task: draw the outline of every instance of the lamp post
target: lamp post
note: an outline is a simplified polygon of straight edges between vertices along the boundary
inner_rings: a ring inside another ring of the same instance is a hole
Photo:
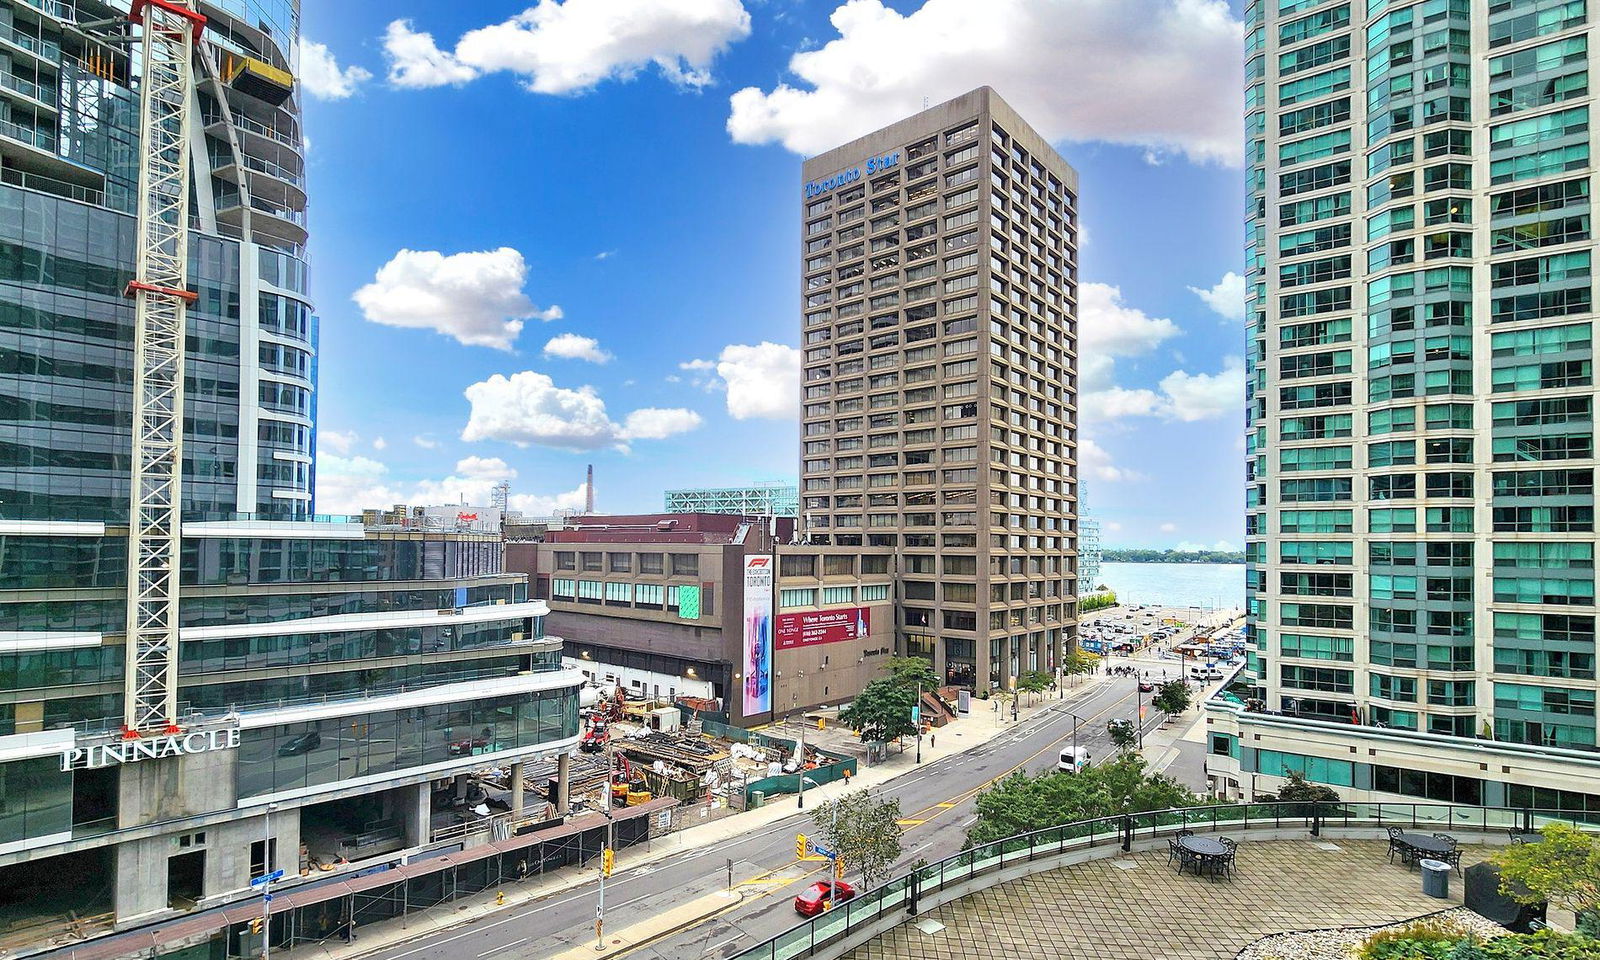
[[[805,772],[804,723],[802,722],[798,739],[796,758],[799,781],[797,795],[798,801],[797,806],[800,810],[804,808],[804,797],[806,777]]]
[[[920,679],[917,686],[917,699],[912,711],[912,719],[916,729],[916,753],[915,760],[916,764],[921,764],[922,724],[920,718],[920,710],[922,703],[922,687]]]
[[[277,803],[269,803],[265,810],[263,832],[263,869],[262,940],[262,960],[270,960],[271,875],[273,871],[272,843],[270,827],[270,814],[279,807]]]

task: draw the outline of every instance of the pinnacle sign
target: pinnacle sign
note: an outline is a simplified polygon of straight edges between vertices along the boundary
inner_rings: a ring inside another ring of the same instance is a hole
[[[61,770],[94,769],[145,760],[196,754],[222,749],[238,748],[240,741],[240,731],[236,727],[144,738],[83,747],[75,747],[61,753]]]

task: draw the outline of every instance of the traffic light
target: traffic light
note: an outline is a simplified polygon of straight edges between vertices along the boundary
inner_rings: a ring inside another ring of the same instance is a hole
[[[260,935],[263,931],[264,927],[264,923],[262,918],[258,917],[250,920],[250,932],[254,935]]]
[[[613,850],[609,847],[603,850],[602,859],[602,869],[603,875],[609,877],[613,872],[615,856]]]
[[[797,834],[795,846],[795,855],[797,860],[805,860],[808,855],[808,838],[803,834]]]
[[[836,880],[842,880],[845,872],[845,864],[842,858],[835,857],[833,867],[833,875]]]

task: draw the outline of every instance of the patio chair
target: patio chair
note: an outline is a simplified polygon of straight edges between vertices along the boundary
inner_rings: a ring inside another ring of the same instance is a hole
[[[1511,845],[1518,845],[1526,843],[1526,832],[1516,827],[1509,827],[1507,830]]]
[[[1438,856],[1438,859],[1451,865],[1457,873],[1464,876],[1464,872],[1461,863],[1463,852],[1457,844],[1446,853]]]
[[[1237,840],[1227,837],[1223,837],[1218,840],[1226,849],[1226,854],[1221,858],[1221,867],[1231,878],[1236,862]]]
[[[1409,848],[1402,842],[1401,837],[1404,831],[1399,827],[1391,826],[1386,828],[1389,838],[1388,859],[1391,864],[1397,852],[1401,854],[1403,864],[1408,862],[1408,856]]]
[[[1456,849],[1459,845],[1459,841],[1454,837],[1448,834],[1442,833],[1435,833],[1431,835],[1436,839],[1442,840],[1447,842],[1452,850]]]
[[[1168,861],[1169,865],[1177,862],[1181,864],[1186,852],[1177,838],[1169,838],[1168,844],[1169,850],[1169,857]]]

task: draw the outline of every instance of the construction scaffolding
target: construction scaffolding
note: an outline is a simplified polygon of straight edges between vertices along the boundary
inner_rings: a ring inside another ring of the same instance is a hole
[[[712,513],[748,516],[767,516],[796,517],[798,513],[798,487],[792,484],[774,483],[762,483],[736,487],[701,488],[669,490],[665,494],[665,511],[669,513]]]

